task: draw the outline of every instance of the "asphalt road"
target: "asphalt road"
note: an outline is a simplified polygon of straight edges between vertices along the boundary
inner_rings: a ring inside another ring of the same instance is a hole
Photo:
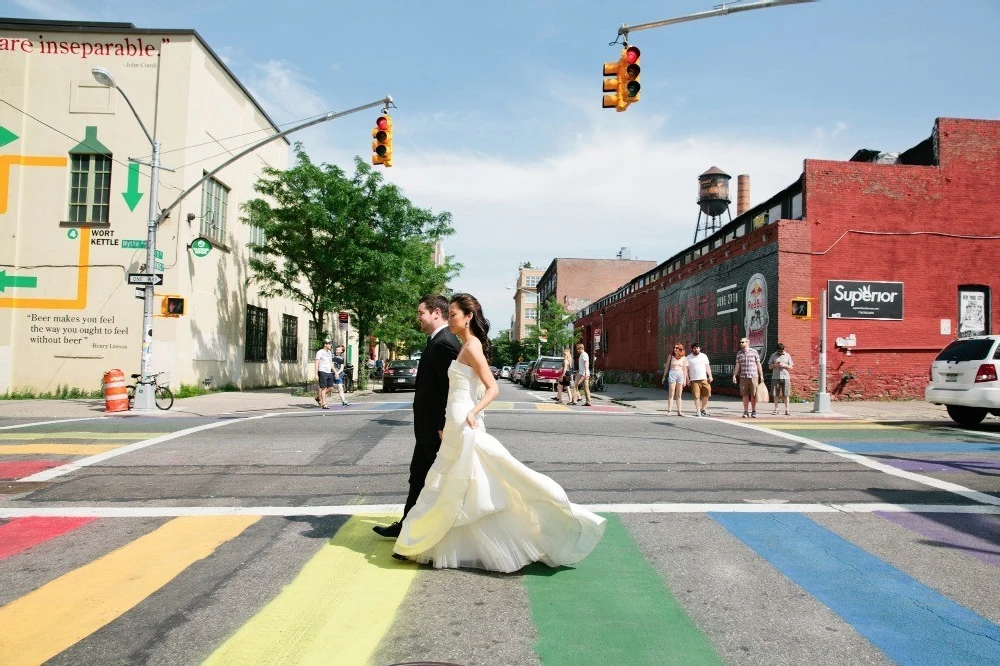
[[[0,425],[0,664],[388,664],[422,660],[469,664],[1000,664],[1000,432],[991,422],[974,432],[939,422],[879,422],[845,419],[732,420],[670,417],[612,405],[592,408],[556,406],[546,394],[502,384],[502,395],[486,417],[487,428],[520,460],[560,482],[572,499],[609,517],[608,530],[599,548],[579,566],[552,571],[538,564],[513,575],[436,570],[390,559],[391,541],[376,538],[369,527],[397,515],[404,497],[412,438],[411,393],[375,394],[347,408],[196,418],[135,417],[45,424],[6,418]]]

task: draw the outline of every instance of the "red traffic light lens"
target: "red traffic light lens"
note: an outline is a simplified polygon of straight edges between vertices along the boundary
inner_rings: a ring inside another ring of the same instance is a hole
[[[384,116],[380,116],[376,122],[376,127],[380,130],[386,130],[388,127],[388,119]]]
[[[625,59],[628,63],[632,64],[636,63],[639,59],[640,55],[640,51],[637,47],[631,46],[626,49],[625,54]]]

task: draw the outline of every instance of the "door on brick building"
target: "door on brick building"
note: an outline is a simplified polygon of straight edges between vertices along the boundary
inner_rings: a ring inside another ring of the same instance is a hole
[[[986,335],[991,331],[990,293],[989,287],[981,285],[960,285],[958,299],[958,338]]]

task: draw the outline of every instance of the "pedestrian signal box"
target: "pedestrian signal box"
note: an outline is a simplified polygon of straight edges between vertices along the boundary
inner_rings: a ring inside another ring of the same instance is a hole
[[[185,314],[185,300],[183,297],[173,296],[167,296],[162,299],[161,306],[161,312],[163,316],[170,317],[179,317]]]
[[[791,301],[791,315],[796,318],[805,319],[811,319],[811,300],[807,298],[793,298]]]

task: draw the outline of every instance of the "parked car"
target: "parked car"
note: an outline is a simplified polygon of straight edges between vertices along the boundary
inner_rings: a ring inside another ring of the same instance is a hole
[[[496,379],[498,378],[500,373],[500,369],[496,367],[491,365],[489,368],[495,380]]]
[[[949,415],[954,421],[964,426],[978,425],[989,413],[1000,417],[1000,382],[998,378],[997,368],[1000,363],[1000,335],[991,335],[958,339],[947,345],[930,365],[930,382],[925,390],[925,399],[932,404],[945,405]]]
[[[533,371],[535,366],[536,360],[533,360],[528,362],[520,381],[521,385],[527,388],[530,384],[532,377]]]
[[[553,357],[543,356],[538,359],[533,369],[531,380],[529,387],[535,389],[539,389],[543,387],[554,389],[556,383],[561,379],[563,372],[563,359],[560,357]]]
[[[398,389],[415,389],[419,360],[413,360],[398,360],[390,361],[385,368],[383,374],[382,385],[383,391],[389,392],[393,392]]]
[[[515,383],[519,383],[523,377],[524,372],[529,364],[528,362],[519,362],[514,368],[511,373],[510,377],[510,381]]]
[[[503,366],[500,371],[499,378],[503,378],[508,379],[512,371],[511,366]]]

